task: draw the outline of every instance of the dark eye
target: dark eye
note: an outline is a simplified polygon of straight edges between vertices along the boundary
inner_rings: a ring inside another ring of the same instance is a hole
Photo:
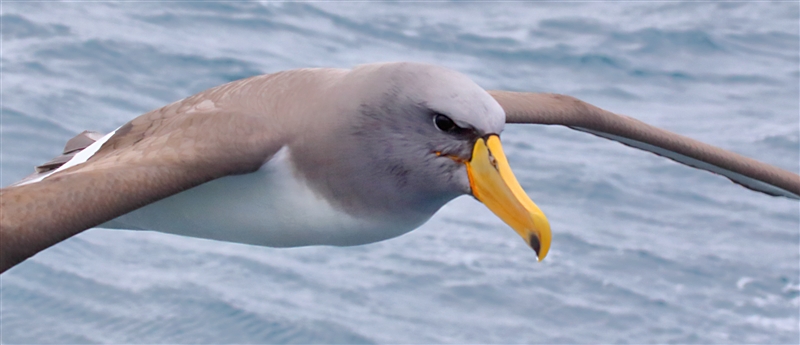
[[[459,128],[455,123],[455,122],[448,117],[444,115],[440,114],[436,114],[433,119],[436,127],[440,130],[444,132],[450,132],[455,130]]]

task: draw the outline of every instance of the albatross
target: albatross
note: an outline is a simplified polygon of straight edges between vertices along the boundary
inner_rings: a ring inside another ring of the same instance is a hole
[[[618,115],[566,95],[484,90],[463,74],[442,67],[418,63],[381,63],[358,66],[352,69],[299,69],[247,78],[218,86],[139,116],[106,135],[86,131],[68,142],[62,155],[36,168],[36,173],[0,191],[0,273],[63,240],[92,227],[151,230],[181,235],[273,247],[319,245],[354,246],[395,237],[419,227],[447,202],[466,193],[481,202],[506,223],[544,260],[550,247],[551,231],[547,218],[518,183],[503,152],[500,137],[506,123],[562,125],[651,152],[693,167],[716,173],[754,191],[796,199],[800,198],[800,175]]]

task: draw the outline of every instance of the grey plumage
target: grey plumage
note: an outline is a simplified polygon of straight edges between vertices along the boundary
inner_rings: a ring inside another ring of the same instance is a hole
[[[559,124],[609,138],[723,175],[756,190],[796,198],[800,193],[800,176],[588,105],[569,96],[492,91],[488,94],[463,75],[439,67],[409,63],[362,65],[351,71],[334,69],[302,69],[249,78],[216,87],[140,116],[121,127],[88,161],[55,173],[38,182],[4,188],[0,192],[0,272],[42,250],[84,230],[214,180],[258,171],[283,148],[291,149],[290,163],[295,175],[335,209],[357,219],[375,218],[385,222],[403,222],[410,229],[423,222],[448,200],[471,191],[463,165],[443,155],[467,161],[476,138],[503,131],[504,119],[511,123]],[[450,116],[458,123],[471,126],[476,131],[463,139],[437,132],[430,120],[437,112]],[[369,242],[398,234],[368,237]],[[211,238],[225,239],[225,233]]]

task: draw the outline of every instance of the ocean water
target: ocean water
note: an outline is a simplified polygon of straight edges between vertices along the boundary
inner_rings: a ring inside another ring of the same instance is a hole
[[[1,275],[0,341],[7,343],[796,343],[800,342],[800,203],[756,193],[716,176],[613,142],[561,127],[509,125],[502,137],[512,166],[523,186],[549,217],[554,234],[551,253],[541,264],[515,233],[483,206],[467,196],[452,201],[421,228],[398,238],[365,246],[273,249],[144,232],[92,229],[53,247]],[[2,35],[1,57],[0,182],[5,186],[32,172],[32,167],[58,154],[67,139],[85,129],[109,131],[138,115],[216,85],[248,76],[301,67],[347,67],[378,61],[422,61],[446,66],[467,74],[485,88],[566,93],[602,107],[797,172],[800,159],[800,63],[799,4],[795,2],[338,2],[4,2],[0,3]]]

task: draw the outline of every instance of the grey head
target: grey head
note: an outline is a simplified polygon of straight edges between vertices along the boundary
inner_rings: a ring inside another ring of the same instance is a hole
[[[470,193],[470,183],[464,162],[469,161],[475,141],[490,134],[499,134],[504,128],[505,114],[500,105],[484,90],[463,74],[441,67],[418,63],[385,63],[359,66],[345,75],[330,88],[330,99],[335,99],[335,108],[329,110],[344,121],[326,122],[326,128],[314,131],[327,138],[314,138],[316,143],[324,142],[323,147],[297,147],[303,173],[315,188],[347,212],[362,217],[396,218],[404,222],[423,223],[448,201],[458,196]],[[324,166],[308,166],[313,162],[327,162]]]

